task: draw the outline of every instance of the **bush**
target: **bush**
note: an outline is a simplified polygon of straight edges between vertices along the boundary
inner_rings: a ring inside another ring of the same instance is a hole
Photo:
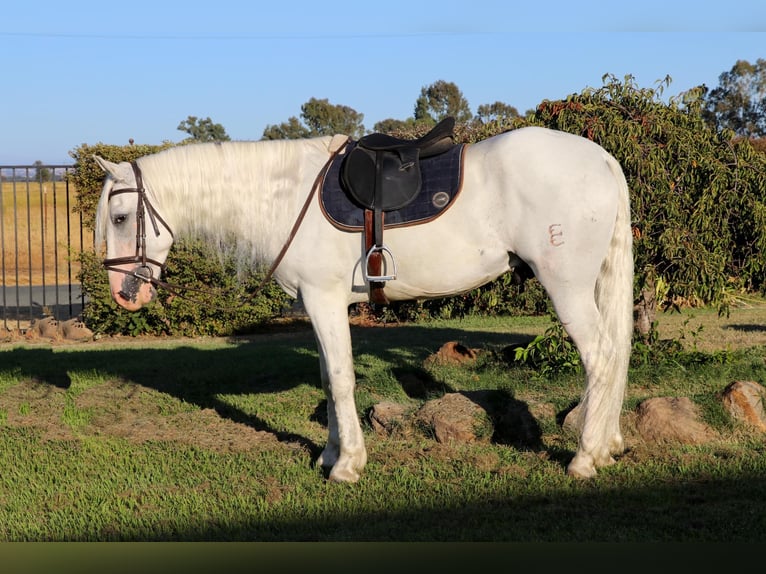
[[[290,302],[290,298],[272,280],[255,298],[250,295],[260,283],[265,271],[257,271],[243,277],[237,277],[233,261],[224,260],[199,243],[178,241],[173,247],[166,262],[166,271],[162,279],[169,284],[182,286],[178,293],[159,287],[156,302],[135,312],[128,312],[117,305],[111,297],[106,271],[103,267],[101,254],[85,253],[80,256],[81,271],[78,277],[88,301],[83,311],[83,320],[95,333],[128,335],[223,336],[246,332],[258,325],[275,317]],[[155,153],[174,145],[166,143],[159,146],[117,146],[101,144],[93,146],[83,145],[71,154],[77,161],[71,179],[78,193],[77,208],[82,212],[84,225],[93,229],[96,209],[103,185],[104,173],[91,157],[95,154],[114,162],[129,161],[150,153]]]
[[[83,319],[96,333],[130,335],[221,336],[245,333],[277,315],[291,300],[273,280],[254,298],[250,295],[260,283],[263,272],[254,273],[238,280],[232,263],[221,263],[217,256],[200,244],[180,242],[173,247],[167,262],[167,268],[163,280],[172,285],[182,286],[177,292],[160,287],[155,302],[135,312],[125,311],[114,302],[109,291],[106,271],[102,268],[101,259],[92,253],[82,254],[80,279],[83,290],[89,297],[83,313]]]

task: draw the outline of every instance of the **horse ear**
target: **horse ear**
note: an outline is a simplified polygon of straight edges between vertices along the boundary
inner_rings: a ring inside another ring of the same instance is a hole
[[[99,156],[94,154],[92,157],[105,173],[109,175],[114,179],[118,181],[123,181],[125,176],[124,175],[124,170],[122,170],[120,164],[114,163],[107,160]]]

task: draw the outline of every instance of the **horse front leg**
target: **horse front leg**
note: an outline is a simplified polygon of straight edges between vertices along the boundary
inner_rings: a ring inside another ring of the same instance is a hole
[[[367,455],[355,401],[355,378],[349,322],[344,298],[324,293],[302,293],[304,305],[312,323],[320,357],[320,376],[327,401],[328,417],[328,441],[317,462],[322,467],[329,470],[329,480],[343,482],[357,482],[366,463]]]

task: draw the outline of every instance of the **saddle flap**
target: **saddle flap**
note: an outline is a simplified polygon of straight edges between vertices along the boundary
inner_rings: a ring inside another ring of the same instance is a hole
[[[349,195],[363,208],[387,211],[400,209],[414,200],[421,188],[421,174],[419,160],[419,150],[414,148],[380,151],[369,150],[357,145],[348,154],[341,169],[341,179]]]

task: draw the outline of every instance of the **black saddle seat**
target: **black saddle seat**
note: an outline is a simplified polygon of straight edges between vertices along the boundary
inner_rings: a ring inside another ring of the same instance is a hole
[[[419,150],[419,158],[425,158],[440,154],[454,145],[454,133],[455,119],[448,116],[422,137],[413,140],[401,139],[384,133],[375,133],[364,136],[359,140],[358,145],[373,151],[393,151],[408,148],[415,148]]]

